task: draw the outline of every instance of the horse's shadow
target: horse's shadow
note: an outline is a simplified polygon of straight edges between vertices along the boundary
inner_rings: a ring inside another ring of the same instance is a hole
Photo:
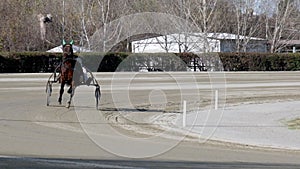
[[[78,108],[83,108],[87,109],[91,108],[95,109],[95,107],[89,106],[76,106],[72,105],[68,108],[75,108],[73,109]],[[66,108],[66,106],[64,105],[50,105],[47,107],[60,108]]]
[[[107,107],[105,108],[100,108],[99,111],[114,112],[124,112],[139,113],[168,113],[165,110],[153,109],[136,108],[113,108]],[[179,111],[175,111],[172,113],[180,113]]]
[[[142,108],[124,108],[126,107],[121,108],[105,107],[101,107],[96,111],[105,112],[109,112],[132,113],[168,113],[168,111],[156,109]],[[71,105],[70,108],[73,109],[87,109],[96,110],[95,107],[91,106],[81,106]],[[67,106],[63,105],[49,105],[49,107],[58,108],[64,108]],[[172,113],[182,113],[179,111],[172,111]]]

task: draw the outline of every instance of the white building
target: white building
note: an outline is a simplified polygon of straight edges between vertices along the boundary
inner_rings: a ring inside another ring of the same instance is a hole
[[[73,49],[74,54],[75,53],[84,52],[91,52],[91,51],[83,47],[75,46],[77,45],[72,45]],[[63,53],[63,49],[61,48],[63,48],[61,44],[60,46],[58,46],[47,51],[45,52],[56,53]]]
[[[204,33],[193,33],[191,34],[173,34],[155,37],[142,40],[134,41],[132,43],[132,52],[135,53],[172,53],[191,52],[195,53],[214,52],[236,52],[237,40],[242,41],[247,41],[245,47],[247,52],[267,52],[267,41],[263,39],[259,38],[242,36],[238,36],[233,34],[223,33],[209,33],[205,35]]]

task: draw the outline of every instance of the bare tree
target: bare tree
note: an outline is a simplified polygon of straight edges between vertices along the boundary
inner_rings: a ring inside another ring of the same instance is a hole
[[[198,39],[204,44],[203,46],[203,50],[204,52],[208,52],[210,51],[209,47],[209,43],[208,34],[211,33],[217,29],[215,29],[215,24],[219,22],[216,14],[219,6],[218,4],[218,0],[209,0],[211,1],[203,0],[179,0],[178,3],[177,7],[180,11],[179,16],[186,20],[186,23],[183,25],[188,25],[188,24],[196,26],[197,30],[193,30],[198,32],[192,32],[194,33],[202,33],[202,37]],[[190,32],[186,30],[188,29],[187,27],[182,29],[186,31],[184,31],[183,33],[184,38],[184,43],[186,43]],[[182,52],[188,52],[189,48],[185,46]]]
[[[295,1],[289,0],[281,0],[283,1],[279,1],[278,4],[276,11],[274,30],[271,37],[271,52],[275,52],[281,48],[282,46],[278,43],[285,35],[285,38],[288,39],[293,39],[293,36],[295,36],[296,31],[288,29],[294,26],[293,17],[297,17],[293,14],[296,14],[300,12],[295,9]],[[297,12],[294,11],[296,10]]]
[[[234,0],[233,3],[236,15],[234,18],[237,20],[235,22],[236,26],[236,30],[234,31],[237,35],[236,42],[236,51],[239,52],[247,52],[247,48],[250,41],[252,37],[260,37],[262,36],[260,31],[258,30],[262,28],[263,21],[262,23],[263,18],[259,15],[256,14],[255,9],[255,8],[257,1],[253,0]]]
[[[36,1],[28,0],[21,1],[17,0],[0,0],[1,15],[0,20],[0,49],[5,51],[44,50],[60,43],[63,37],[74,39],[75,43],[91,45],[91,37],[97,30],[102,29],[102,33],[105,37],[103,43],[104,47],[108,45],[109,40],[124,42],[125,48],[129,51],[129,43],[134,39],[140,39],[143,37],[153,37],[156,30],[157,23],[153,20],[149,20],[149,25],[138,25],[136,21],[128,23],[118,23],[113,21],[117,19],[132,14],[147,12],[153,12],[169,14],[180,18],[186,22],[182,24],[175,30],[181,30],[182,37],[186,38],[183,41],[187,41],[190,31],[186,25],[191,24],[198,28],[194,31],[203,33],[204,50],[209,52],[207,34],[217,32],[232,33],[236,34],[242,38],[237,41],[237,51],[245,51],[250,36],[267,38],[270,41],[271,51],[275,52],[279,50],[283,47],[279,42],[283,39],[299,39],[300,22],[299,9],[300,4],[299,0],[276,0],[271,2],[267,0],[167,0],[67,0],[40,0]],[[145,28],[151,34],[138,35],[134,35],[134,30],[141,27]],[[44,21],[47,13],[51,13],[53,19],[51,24],[45,24]],[[189,49],[182,44],[182,40],[179,43],[182,47],[180,52],[187,52]],[[167,35],[167,32],[156,32],[155,36],[160,35]],[[44,20],[42,15],[38,21],[37,14],[44,14]],[[112,27],[114,23],[114,30],[106,30]],[[121,34],[125,32],[129,33],[125,36]],[[126,29],[132,29],[131,33]],[[44,40],[52,43],[44,43]],[[120,37],[128,37],[125,39]]]

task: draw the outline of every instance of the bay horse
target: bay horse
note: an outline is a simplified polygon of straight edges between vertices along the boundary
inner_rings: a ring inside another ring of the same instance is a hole
[[[63,54],[62,61],[60,65],[60,75],[59,82],[61,83],[59,96],[58,101],[60,105],[62,102],[62,96],[64,92],[64,88],[66,84],[70,86],[67,92],[67,93],[71,94],[68,102],[67,103],[66,107],[69,108],[71,104],[72,97],[74,96],[75,89],[80,83],[80,75],[82,78],[83,74],[83,73],[81,65],[77,63],[76,58],[76,57],[73,52],[73,48],[72,46],[74,42],[73,43],[73,39],[68,45],[63,39],[63,45],[62,50],[63,48]]]

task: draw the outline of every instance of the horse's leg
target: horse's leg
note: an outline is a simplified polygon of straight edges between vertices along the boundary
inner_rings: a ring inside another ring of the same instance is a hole
[[[75,89],[75,85],[73,80],[70,87],[71,89],[70,98],[68,102],[67,103],[66,107],[69,108],[71,104],[72,98],[74,95]]]
[[[60,93],[58,101],[61,106],[62,99],[62,96],[64,92],[64,90],[65,82],[63,81],[61,82]]]

